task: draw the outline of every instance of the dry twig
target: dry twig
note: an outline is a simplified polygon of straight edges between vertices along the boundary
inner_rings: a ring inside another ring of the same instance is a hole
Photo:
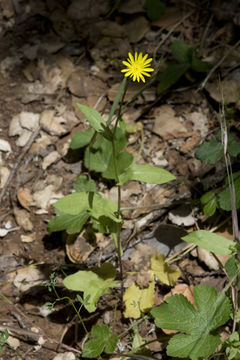
[[[34,141],[38,135],[40,131],[41,127],[39,126],[33,133],[25,146],[22,151],[14,165],[8,178],[2,190],[0,197],[0,206],[2,201],[2,200],[13,178],[23,159],[26,154],[30,148]]]

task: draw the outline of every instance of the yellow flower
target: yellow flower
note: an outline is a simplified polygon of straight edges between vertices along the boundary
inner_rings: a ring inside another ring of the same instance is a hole
[[[145,54],[143,58],[142,52],[138,54],[136,51],[135,53],[135,57],[130,53],[128,53],[129,59],[128,57],[127,61],[123,61],[123,63],[127,68],[120,71],[125,72],[126,77],[130,76],[131,77],[133,81],[140,81],[140,78],[144,83],[145,81],[144,75],[149,77],[152,76],[148,73],[154,71],[154,69],[149,67],[152,60],[152,58],[147,59],[148,55],[149,54]]]

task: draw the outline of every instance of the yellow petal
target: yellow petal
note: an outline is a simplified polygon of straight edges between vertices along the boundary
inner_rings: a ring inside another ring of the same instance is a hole
[[[130,63],[126,61],[122,61],[122,62],[124,65],[129,67],[130,66],[132,65]]]
[[[152,62],[152,58],[150,58],[144,61],[144,65],[147,65],[151,63]]]
[[[145,80],[142,73],[140,74],[139,75],[139,76],[144,83],[145,81]]]
[[[134,63],[134,59],[131,53],[129,52],[128,54],[130,63]]]
[[[148,55],[149,54],[145,54],[142,60],[143,60],[144,63],[146,59],[147,59]]]

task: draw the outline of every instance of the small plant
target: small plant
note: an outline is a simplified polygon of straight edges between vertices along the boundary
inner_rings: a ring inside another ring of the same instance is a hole
[[[74,187],[77,192],[66,196],[61,199],[54,205],[57,213],[57,217],[51,220],[48,227],[50,232],[64,230],[70,233],[77,233],[81,231],[84,225],[89,224],[96,230],[112,234],[119,260],[120,272],[120,276],[121,282],[123,277],[121,260],[122,250],[120,239],[120,234],[123,222],[123,217],[121,213],[121,186],[131,180],[146,182],[153,184],[162,184],[175,179],[173,175],[165,170],[148,164],[144,165],[135,164],[133,157],[125,148],[127,145],[126,128],[121,116],[121,111],[128,85],[128,77],[134,81],[141,81],[145,82],[144,76],[150,76],[150,73],[154,71],[150,66],[152,60],[147,54],[143,57],[142,53],[133,55],[129,52],[129,58],[122,63],[127,67],[121,71],[125,73],[125,75],[107,120],[106,122],[101,115],[96,110],[81,104],[77,104],[78,108],[81,110],[92,127],[86,131],[77,133],[73,138],[70,146],[73,149],[78,149],[85,148],[84,155],[84,165],[88,170],[88,178],[82,174],[77,180]],[[93,305],[87,310],[95,311],[96,302],[101,295],[106,292],[109,287],[115,286],[115,282],[111,282],[101,279],[96,273],[88,271],[79,271],[77,274],[71,275],[64,280],[65,285],[69,288],[85,292],[98,284],[99,290],[95,295],[91,294],[90,301]],[[106,198],[104,198],[98,193],[96,183],[90,177],[92,171],[101,173],[101,177],[114,182],[118,190],[118,200],[117,204]],[[113,125],[113,116],[120,102],[119,109]],[[74,278],[82,278],[84,277],[85,281],[81,283]],[[123,288],[121,284],[121,299],[123,299]],[[91,288],[90,284],[95,284]],[[88,286],[84,285],[88,282]],[[82,289],[86,286],[86,290]]]
[[[221,188],[208,191],[202,196],[200,200],[203,206],[203,211],[206,216],[212,216],[218,208],[227,211],[231,211],[232,208],[230,192],[228,184],[228,178],[226,177]],[[224,154],[221,137],[221,133],[219,130],[216,137],[209,140],[205,140],[199,147],[195,153],[195,157],[203,162],[207,162],[209,164],[215,164],[223,158]],[[230,132],[227,132],[227,153],[233,157],[237,157],[240,153],[240,145],[233,136]],[[236,208],[239,209],[240,207],[240,173],[239,171],[232,174],[234,183],[235,192],[236,196],[235,201]]]
[[[111,234],[115,245],[119,268],[119,274],[111,263],[104,263],[99,267],[94,267],[87,270],[80,270],[64,278],[63,283],[66,288],[83,294],[75,297],[81,305],[79,311],[69,297],[59,298],[55,288],[56,284],[54,276],[50,279],[49,290],[55,292],[58,301],[66,299],[72,304],[87,335],[87,340],[83,347],[83,358],[94,358],[114,352],[119,339],[117,335],[111,332],[110,328],[103,324],[93,325],[91,332],[87,330],[79,312],[82,306],[90,313],[96,311],[98,301],[103,295],[120,288],[118,307],[122,309],[123,301],[125,306],[124,317],[137,320],[144,312],[149,310],[155,321],[157,327],[179,331],[180,333],[172,337],[167,346],[167,352],[169,356],[198,360],[212,355],[221,341],[216,331],[233,316],[234,320],[234,334],[237,324],[237,315],[236,296],[232,298],[233,308],[227,294],[231,285],[236,289],[239,267],[237,261],[240,251],[236,243],[223,237],[204,230],[195,231],[184,237],[183,240],[193,243],[214,253],[232,256],[225,266],[230,280],[221,294],[213,287],[197,285],[194,289],[194,306],[182,295],[169,296],[164,304],[152,309],[156,279],[171,287],[180,276],[180,272],[170,267],[162,254],[156,254],[151,259],[151,268],[145,273],[147,281],[143,289],[134,282],[124,293],[123,284],[123,270],[121,258],[123,253],[120,236],[124,219],[121,209],[121,187],[129,181],[138,181],[153,184],[163,184],[175,179],[174,175],[163,169],[147,164],[137,164],[135,159],[126,149],[128,143],[126,127],[121,115],[125,97],[130,80],[139,82],[150,76],[154,69],[150,67],[151,59],[147,55],[129,53],[128,61],[122,61],[126,68],[122,70],[125,75],[106,121],[95,109],[80,104],[76,104],[92,127],[87,130],[75,133],[70,145],[71,149],[82,149],[84,166],[87,170],[87,175],[83,174],[78,177],[74,186],[75,192],[62,198],[55,203],[56,215],[48,224],[49,232],[66,230],[69,234],[80,233],[84,227],[91,227],[93,231]],[[173,84],[188,68],[197,71],[207,71],[210,66],[193,56],[193,49],[180,41],[172,43],[172,54],[179,64],[173,65],[160,75],[155,74],[159,80],[158,91],[162,91]],[[117,188],[118,199],[116,203],[102,196],[98,191],[98,185],[90,176],[97,173],[100,179]],[[235,335],[223,345],[231,358],[238,354],[237,346],[239,338]],[[202,148],[197,156],[204,159],[204,153],[210,153]],[[235,141],[228,145],[237,154]],[[215,146],[222,153],[219,144],[211,142],[210,146]],[[164,83],[164,77],[171,73],[171,77]],[[148,357],[139,355],[140,360]],[[213,209],[215,205],[211,197],[212,205]]]
[[[164,92],[179,80],[187,71],[191,70],[196,73],[208,72],[211,68],[211,65],[201,60],[193,54],[195,49],[191,47],[187,44],[182,41],[178,40],[174,40],[171,45],[171,50],[172,56],[176,62],[170,63],[172,64],[167,65],[165,69],[157,75],[158,84],[157,87],[157,91],[159,94]]]

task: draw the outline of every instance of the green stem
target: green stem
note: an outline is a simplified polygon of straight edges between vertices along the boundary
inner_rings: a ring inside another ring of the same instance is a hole
[[[0,296],[9,304],[12,305],[13,304],[6,296],[1,293],[0,292]]]
[[[60,300],[68,300],[68,301],[73,307],[80,321],[87,336],[89,336],[89,334],[85,325],[81,316],[73,302],[70,297],[65,296],[65,297],[60,298]]]
[[[115,176],[118,192],[117,214],[117,216],[120,220],[122,219],[121,210],[121,186],[117,184],[119,184],[119,178],[118,174],[116,156],[117,158],[115,143],[115,139],[117,128],[121,115],[122,106],[124,101],[124,98],[126,94],[129,82],[127,80],[124,85],[124,89],[121,101],[119,107],[116,121],[114,126],[113,133],[113,137],[111,142],[112,144],[113,160]],[[120,296],[121,300],[121,304],[123,304],[123,291],[124,293],[123,284],[123,268],[122,264],[121,255],[122,249],[120,236],[121,232],[122,225],[122,221],[118,223],[117,224],[117,250],[119,265],[120,276],[121,286],[121,290]]]
[[[55,297],[56,295],[58,301],[68,300],[68,301],[73,307],[80,321],[87,336],[89,335],[89,334],[84,323],[82,318],[79,312],[73,302],[68,296],[62,297],[59,296],[54,285],[52,287],[55,294]]]

